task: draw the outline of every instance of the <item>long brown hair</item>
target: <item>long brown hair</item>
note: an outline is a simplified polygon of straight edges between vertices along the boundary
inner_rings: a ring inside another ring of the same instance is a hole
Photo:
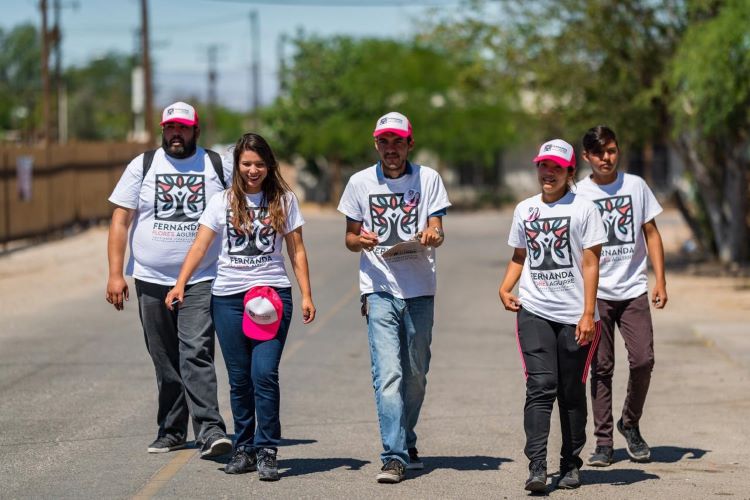
[[[233,153],[233,178],[229,194],[229,202],[232,213],[231,223],[235,230],[242,233],[248,233],[252,231],[252,216],[248,209],[244,183],[239,171],[239,161],[241,154],[245,151],[252,151],[259,155],[268,168],[268,173],[261,186],[264,200],[267,204],[272,226],[277,233],[283,234],[286,226],[286,216],[289,208],[284,205],[284,194],[292,191],[290,187],[281,176],[279,166],[270,146],[262,136],[254,133],[246,133],[237,141]]]

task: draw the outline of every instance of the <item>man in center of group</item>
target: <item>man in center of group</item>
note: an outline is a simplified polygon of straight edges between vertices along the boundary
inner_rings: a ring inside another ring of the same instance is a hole
[[[411,123],[401,113],[391,112],[378,119],[373,135],[380,162],[353,175],[349,181],[337,209],[346,216],[345,246],[352,252],[360,252],[359,280],[363,306],[362,311],[367,320],[373,382],[383,450],[381,457],[383,466],[376,479],[382,483],[399,483],[404,477],[405,468],[420,469],[424,467],[417,454],[415,429],[424,397],[429,366],[436,284],[435,251],[444,241],[442,219],[450,203],[440,175],[433,169],[411,163],[407,158],[414,145]]]

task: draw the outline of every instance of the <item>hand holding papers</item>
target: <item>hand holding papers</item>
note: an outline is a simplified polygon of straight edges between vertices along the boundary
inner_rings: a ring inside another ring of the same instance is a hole
[[[393,257],[408,254],[412,254],[424,251],[426,247],[422,245],[419,239],[413,239],[415,240],[403,241],[398,243],[390,248],[381,255],[385,258]]]

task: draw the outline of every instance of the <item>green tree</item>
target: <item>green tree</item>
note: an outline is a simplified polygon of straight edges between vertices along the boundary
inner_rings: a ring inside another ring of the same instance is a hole
[[[468,160],[477,162],[493,160],[493,145],[504,140],[503,127],[488,128],[481,125],[502,123],[506,109],[501,98],[486,99],[489,95],[474,93],[479,83],[471,79],[472,64],[436,47],[426,40],[405,42],[379,39],[357,39],[341,36],[329,38],[299,36],[295,41],[295,56],[285,80],[287,89],[265,113],[264,118],[276,140],[287,154],[298,154],[308,159],[324,158],[331,178],[331,200],[337,200],[341,190],[341,166],[359,166],[376,158],[371,137],[375,119],[388,111],[397,110],[407,115],[414,124],[417,148],[424,147],[436,153],[446,162]]]
[[[40,92],[41,87],[40,44],[38,32],[32,24],[24,24],[15,27],[8,32],[0,31],[0,130],[21,130],[25,135],[30,136],[39,120]]]
[[[131,95],[131,76],[133,61],[131,56],[115,53],[109,53],[103,57],[90,61],[85,66],[66,69],[65,76],[68,90],[69,108],[69,128],[71,137],[84,140],[124,140],[132,128]]]
[[[631,151],[649,147],[654,141],[663,142],[669,136],[667,104],[660,78],[674,51],[684,27],[683,0],[650,1],[646,0],[536,0],[524,2],[502,0],[493,10],[487,2],[474,2],[464,18],[446,25],[453,31],[473,37],[507,74],[522,86],[519,98],[525,112],[528,125],[543,136],[562,135],[576,142],[584,130],[603,122],[622,132],[624,146]]]
[[[668,77],[672,95],[670,110],[674,118],[674,135],[685,162],[697,201],[691,205],[687,216],[696,219],[695,225],[702,229],[699,233],[704,246],[714,250],[723,262],[739,262],[747,260],[750,255],[750,242],[748,238],[748,191],[750,156],[750,30],[750,3],[744,0],[729,0],[724,2],[697,1],[692,4],[690,25],[672,62]]]
[[[467,3],[460,15],[445,15],[427,29],[429,34],[449,41],[455,47],[464,47],[491,60],[523,87],[519,96],[526,114],[526,122],[546,135],[561,135],[575,140],[593,124],[605,123],[619,131],[621,145],[628,153],[641,153],[647,164],[654,145],[669,144],[679,153],[687,167],[690,197],[674,185],[682,212],[704,249],[728,263],[745,261],[750,253],[748,234],[748,169],[750,141],[750,36],[746,27],[750,18],[750,3],[742,0],[543,0],[487,2],[478,0]]]

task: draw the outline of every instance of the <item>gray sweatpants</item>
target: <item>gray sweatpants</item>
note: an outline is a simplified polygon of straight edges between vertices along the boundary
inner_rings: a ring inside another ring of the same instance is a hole
[[[147,348],[155,367],[158,389],[158,407],[157,420],[159,427],[158,436],[173,435],[183,439],[187,437],[188,417],[192,414],[193,428],[196,441],[200,442],[211,433],[218,432],[225,434],[226,428],[218,409],[216,376],[214,365],[215,335],[210,313],[211,281],[200,282],[186,287],[183,303],[174,311],[169,311],[164,304],[164,300],[171,287],[135,279],[139,310]]]

